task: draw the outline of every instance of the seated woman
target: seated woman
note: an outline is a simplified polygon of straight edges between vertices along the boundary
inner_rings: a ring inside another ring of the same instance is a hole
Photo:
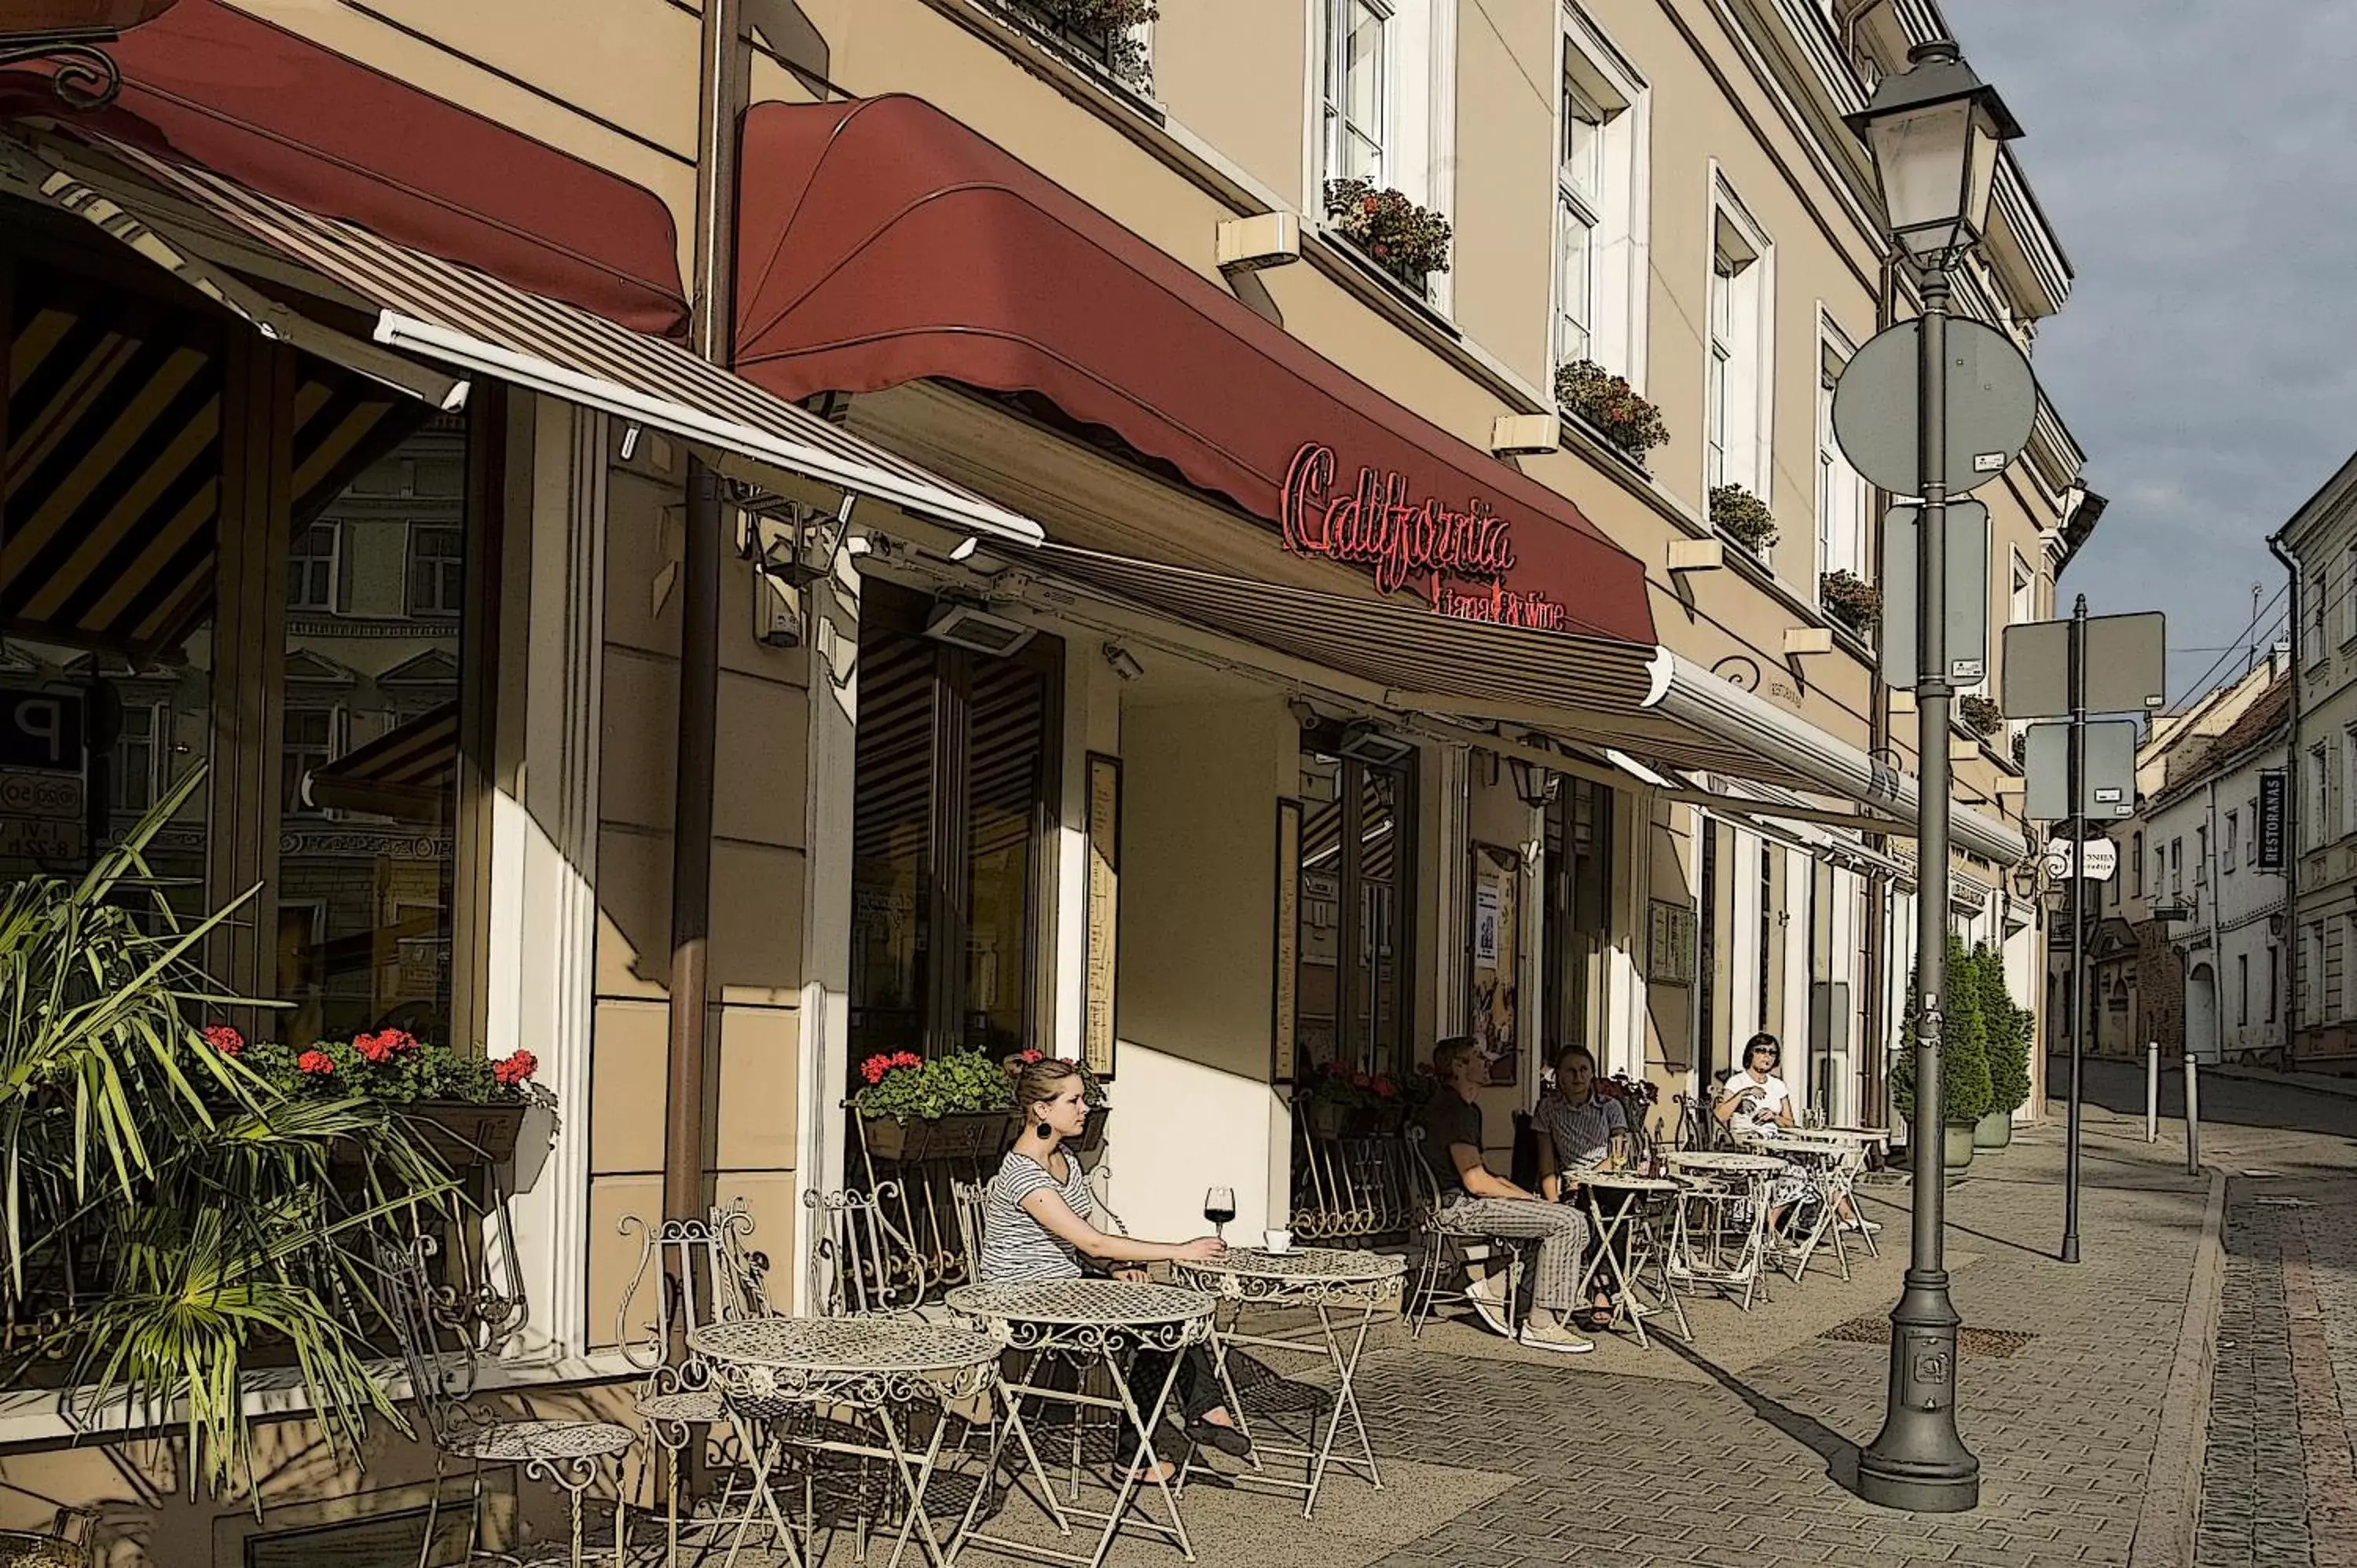
[[[1618,1171],[1628,1166],[1631,1138],[1620,1103],[1596,1094],[1596,1063],[1587,1047],[1574,1042],[1559,1048],[1554,1062],[1555,1086],[1540,1098],[1533,1117],[1538,1138],[1541,1195],[1550,1201],[1577,1201],[1579,1192],[1578,1176],[1592,1171]],[[1610,1321],[1613,1303],[1598,1272],[1593,1278],[1592,1305],[1575,1324],[1585,1332],[1600,1332]],[[1615,1219],[1632,1197],[1625,1192],[1603,1199],[1599,1207]],[[1613,1241],[1615,1254],[1624,1272],[1627,1265],[1627,1238],[1624,1230]],[[1594,1268],[1597,1242],[1590,1241],[1590,1267]]]
[[[1743,1070],[1728,1076],[1715,1110],[1716,1120],[1738,1139],[1772,1139],[1795,1127],[1791,1091],[1774,1071],[1781,1059],[1781,1046],[1776,1036],[1762,1031],[1746,1042]],[[1797,1178],[1781,1178],[1771,1187],[1769,1228],[1779,1232],[1787,1211],[1805,1194],[1806,1184]],[[1853,1233],[1880,1231],[1879,1223],[1861,1218],[1846,1197],[1843,1197],[1836,1211],[1844,1229]]]
[[[978,1280],[992,1285],[1083,1278],[1082,1258],[1111,1265],[1116,1277],[1142,1282],[1150,1262],[1214,1261],[1224,1254],[1224,1244],[1210,1236],[1181,1243],[1146,1241],[1100,1230],[1092,1222],[1094,1207],[1083,1171],[1062,1144],[1082,1136],[1087,1114],[1084,1082],[1073,1063],[1047,1058],[1008,1064],[1025,1125],[985,1192]],[[1251,1446],[1222,1405],[1216,1374],[1208,1355],[1197,1346],[1183,1351],[1174,1390],[1189,1440],[1234,1456],[1247,1455]],[[1170,1371],[1167,1355],[1141,1351],[1132,1377],[1142,1412],[1151,1403]],[[1138,1472],[1143,1480],[1168,1480],[1176,1469],[1165,1460],[1155,1470]]]

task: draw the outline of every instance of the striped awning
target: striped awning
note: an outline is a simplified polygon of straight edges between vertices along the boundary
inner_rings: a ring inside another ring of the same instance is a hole
[[[454,795],[457,752],[458,704],[455,701],[443,703],[398,725],[385,734],[307,775],[303,786],[307,804],[319,809],[358,811],[423,823],[440,823],[447,818]]]
[[[201,168],[174,165],[122,144],[99,140],[99,149],[120,167],[173,198],[192,204],[244,237],[348,292],[375,314],[374,339],[385,348],[543,392],[678,437],[723,474],[767,491],[834,509],[844,493],[874,497],[953,530],[1028,544],[1043,537],[1038,525],[662,339],[630,329],[575,306],[524,292],[488,274],[393,243],[356,225],[310,213]],[[159,232],[174,231],[168,214],[93,166],[44,145],[40,156],[74,177],[94,184]]]
[[[174,650],[210,610],[221,475],[226,321],[74,276],[26,259],[16,263],[7,307],[5,453],[0,455],[0,512],[8,521],[0,550],[0,632],[146,658]],[[293,456],[294,520],[298,530],[432,410],[425,404],[307,355],[299,358]]]

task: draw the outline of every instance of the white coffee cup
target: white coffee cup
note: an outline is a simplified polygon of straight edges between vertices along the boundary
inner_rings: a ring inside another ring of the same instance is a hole
[[[1272,1229],[1264,1231],[1265,1250],[1273,1254],[1283,1254],[1290,1251],[1293,1244],[1293,1233],[1288,1230]]]

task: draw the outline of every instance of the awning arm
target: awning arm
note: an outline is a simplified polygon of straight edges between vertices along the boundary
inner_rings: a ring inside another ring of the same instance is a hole
[[[134,209],[111,190],[105,177],[47,146],[30,147],[14,136],[0,136],[0,168],[8,177],[5,186],[90,223],[104,234],[247,322],[264,338],[286,343],[447,413],[462,408],[468,392],[468,382],[332,328],[268,298],[223,269],[202,259],[188,241],[159,227],[154,215]]]

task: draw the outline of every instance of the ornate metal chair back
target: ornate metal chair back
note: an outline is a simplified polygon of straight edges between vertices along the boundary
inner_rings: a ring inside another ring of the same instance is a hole
[[[827,1317],[864,1316],[909,1311],[922,1303],[930,1278],[919,1246],[890,1217],[901,1198],[898,1184],[887,1181],[864,1194],[856,1190],[804,1193],[803,1203],[811,1212],[809,1280],[812,1311]]]
[[[715,1208],[702,1219],[667,1219],[651,1228],[635,1216],[625,1216],[619,1226],[622,1234],[640,1233],[643,1239],[640,1262],[618,1311],[617,1340],[626,1359],[640,1371],[652,1373],[674,1363],[673,1347],[702,1326],[768,1314],[760,1282],[765,1261],[747,1245],[754,1221],[740,1207]]]
[[[469,1424],[463,1407],[479,1380],[475,1336],[466,1330],[452,1293],[432,1284],[429,1262],[440,1249],[433,1236],[377,1236],[371,1240],[382,1305],[393,1326],[412,1393],[436,1447],[445,1447]]]

